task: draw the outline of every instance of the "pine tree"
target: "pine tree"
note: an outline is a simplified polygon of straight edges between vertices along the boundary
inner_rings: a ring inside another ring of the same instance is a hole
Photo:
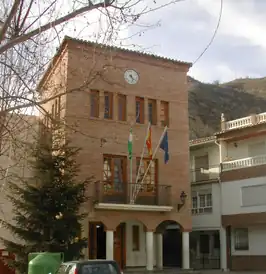
[[[81,250],[87,246],[87,238],[81,238],[82,226],[81,224],[86,215],[80,209],[88,199],[85,194],[88,183],[93,183],[93,178],[90,178],[85,181],[78,181],[77,176],[79,171],[76,159],[79,149],[72,147],[67,143],[63,142],[60,136],[53,137],[53,146],[47,142],[38,142],[38,144],[33,150],[32,157],[29,161],[33,168],[33,176],[30,178],[13,178],[8,184],[9,190],[7,198],[12,202],[13,208],[13,214],[12,223],[9,223],[2,219],[0,221],[3,227],[10,231],[18,240],[17,242],[9,239],[0,238],[7,250],[16,255],[16,261],[8,261],[9,267],[16,268],[20,274],[27,273],[27,269],[28,261],[27,257],[29,252],[63,252],[65,260],[80,259],[83,255]]]

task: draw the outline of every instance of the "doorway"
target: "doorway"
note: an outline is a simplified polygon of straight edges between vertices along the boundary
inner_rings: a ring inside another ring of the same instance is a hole
[[[121,269],[124,269],[126,265],[126,227],[125,223],[121,223],[116,229],[116,230],[114,233],[114,260],[117,262]]]
[[[104,226],[102,223],[90,223],[89,226],[89,259],[106,259],[106,234]]]
[[[179,228],[172,228],[170,229],[165,229],[164,233],[163,234],[163,266],[168,267],[176,267],[181,268],[182,266],[182,235]]]

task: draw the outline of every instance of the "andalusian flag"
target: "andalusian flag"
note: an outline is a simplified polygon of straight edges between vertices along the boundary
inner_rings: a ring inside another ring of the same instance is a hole
[[[146,140],[146,144],[148,151],[149,157],[152,161],[152,156],[153,156],[152,152],[152,148],[151,133],[151,126],[149,126],[148,134]]]
[[[132,157],[132,146],[133,140],[132,127],[130,130],[128,142],[128,152],[129,158],[131,161]]]

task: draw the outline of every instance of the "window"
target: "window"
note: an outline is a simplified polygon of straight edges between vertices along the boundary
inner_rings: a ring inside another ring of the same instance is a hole
[[[152,125],[156,125],[157,124],[157,120],[156,113],[157,115],[156,108],[156,100],[150,99],[148,101],[148,111],[149,121]]]
[[[112,263],[98,263],[100,264],[94,263],[90,263],[86,264],[82,264],[78,273],[83,274],[118,274],[118,272],[114,266],[114,264]],[[77,273],[76,271],[75,273]]]
[[[161,126],[169,126],[169,103],[164,101],[161,101],[161,107],[160,118]]]
[[[144,158],[142,159],[142,163],[140,163],[140,158],[137,158],[136,161],[136,174],[138,174],[138,169],[140,168],[138,180],[139,185],[141,183],[145,173],[148,167],[150,162],[151,162],[151,164],[147,173],[141,186],[139,194],[143,193],[147,193],[147,192],[151,193],[155,193],[156,189],[157,182],[158,166],[158,162],[155,158],[153,161],[150,161],[150,159]]]
[[[105,155],[104,154],[103,169],[103,170],[104,192],[123,192],[124,190],[124,185],[126,181],[127,167],[127,157],[123,156]]]
[[[136,97],[136,122],[142,124],[144,124],[144,98],[138,97]]]
[[[112,119],[113,117],[113,94],[109,92],[104,92],[104,118],[107,119]]]
[[[211,213],[212,211],[212,194],[210,193],[202,193],[198,192],[200,193],[194,193],[192,196],[192,214],[205,213]]]
[[[90,96],[90,108],[91,106],[90,112],[90,116],[93,117],[98,118],[99,116],[99,91],[93,90],[92,89]]]
[[[234,230],[234,244],[235,250],[247,250],[249,249],[249,245],[248,230],[247,228],[239,228]]]
[[[197,196],[193,196],[192,199],[192,214],[196,214],[197,212],[198,207],[197,202],[198,201]]]
[[[194,178],[193,178],[195,182],[205,181],[210,179],[209,172],[208,172],[210,168],[209,165],[209,159],[208,154],[200,156],[195,156],[194,159],[195,167],[194,174]]]
[[[135,251],[139,251],[140,249],[140,230],[138,225],[133,225],[132,228],[132,250]]]
[[[242,201],[242,206],[257,206],[266,205],[266,194],[265,196],[266,190],[266,184],[259,184],[261,185],[257,185],[241,187]]]
[[[55,118],[59,119],[60,117],[60,112],[61,104],[61,100],[60,95],[55,101],[55,109],[54,110],[55,114]]]
[[[118,120],[121,121],[125,121],[127,120],[126,113],[126,95],[118,94],[118,98],[117,96],[118,102]]]

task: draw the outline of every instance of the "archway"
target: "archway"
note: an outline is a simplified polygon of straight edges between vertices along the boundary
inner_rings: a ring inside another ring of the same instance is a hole
[[[103,223],[99,222],[90,222],[89,225],[89,259],[106,259],[106,237],[105,226]]]
[[[156,229],[156,233],[162,233],[163,237],[163,251],[162,249],[163,257],[163,266],[166,267],[176,267],[181,268],[182,266],[182,239],[181,226],[175,221],[169,220],[167,220],[162,222],[158,225]]]

